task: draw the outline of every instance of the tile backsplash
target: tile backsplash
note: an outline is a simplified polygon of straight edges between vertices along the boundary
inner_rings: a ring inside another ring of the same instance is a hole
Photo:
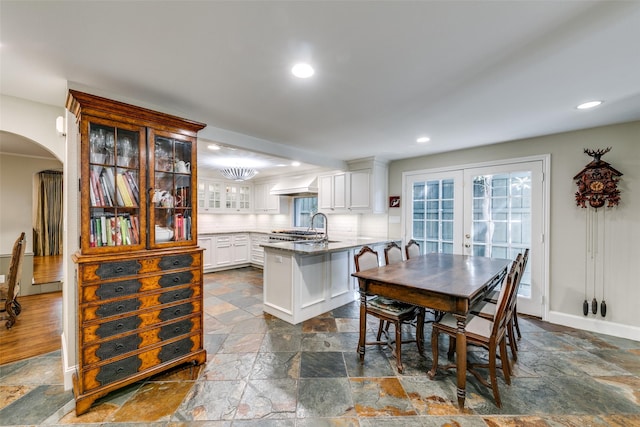
[[[217,232],[229,232],[248,231],[269,232],[273,230],[292,228],[292,221],[290,215],[286,214],[277,215],[255,214],[198,214],[198,232],[202,234]],[[349,214],[351,215],[328,215],[329,229],[329,236],[333,239],[347,239],[364,236],[369,237],[386,238],[388,227],[386,215]]]

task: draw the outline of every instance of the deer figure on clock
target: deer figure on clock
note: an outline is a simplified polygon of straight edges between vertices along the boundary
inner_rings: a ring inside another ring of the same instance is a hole
[[[586,214],[585,280],[585,299],[583,303],[583,314],[588,316],[589,304],[587,300],[588,263],[591,264],[594,295],[591,304],[591,310],[593,314],[597,314],[598,304],[595,295],[598,260],[600,249],[603,253],[599,261],[602,265],[601,271],[602,281],[602,301],[600,305],[600,312],[602,317],[606,316],[607,309],[604,294],[604,250],[606,246],[604,241],[606,229],[603,225],[602,238],[602,245],[598,244],[601,233],[599,231],[600,216],[597,209],[605,207],[610,208],[617,206],[620,201],[620,191],[618,187],[619,177],[624,175],[600,158],[610,151],[611,147],[594,150],[584,149],[584,153],[594,159],[588,164],[573,178],[578,186],[578,190],[575,194],[576,203],[579,207],[587,209]],[[602,221],[605,226],[604,219],[605,208],[602,212]],[[589,207],[594,208],[595,212],[590,211]]]

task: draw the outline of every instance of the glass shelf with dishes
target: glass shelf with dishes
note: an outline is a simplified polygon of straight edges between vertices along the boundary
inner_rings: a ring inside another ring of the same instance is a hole
[[[151,236],[151,247],[170,243],[174,244],[179,243],[192,244],[195,240],[195,235],[192,224],[193,218],[194,195],[192,191],[193,183],[192,165],[195,164],[194,159],[195,151],[194,146],[195,140],[186,140],[156,131],[153,136],[154,144],[153,161],[154,167],[152,172],[154,185],[152,201],[150,207],[154,225]]]

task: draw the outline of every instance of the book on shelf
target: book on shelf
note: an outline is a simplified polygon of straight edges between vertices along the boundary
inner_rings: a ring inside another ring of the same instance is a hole
[[[125,177],[131,191],[133,195],[133,199],[136,205],[138,205],[140,200],[139,194],[139,190],[137,181],[135,177],[131,171],[126,171],[125,173]]]
[[[172,225],[174,232],[174,241],[186,240],[191,238],[191,217],[182,213],[178,213],[173,215],[172,220]]]
[[[99,180],[104,200],[103,201],[103,206],[114,206],[112,196],[112,192],[111,192],[107,183],[108,179],[105,171],[108,169],[103,168],[99,176]]]
[[[96,239],[95,224],[93,220],[90,220],[89,223],[90,228],[89,245],[91,247],[96,247],[97,245]]]
[[[90,223],[90,233],[89,241],[91,247],[134,245],[139,244],[139,225],[138,216],[127,213],[116,215],[107,212],[92,216]]]
[[[112,245],[115,246],[121,246],[122,244],[122,236],[120,230],[119,219],[116,217],[111,217],[110,220],[111,231],[112,237]]]
[[[132,237],[134,244],[138,244],[140,243],[139,230],[139,226],[137,214],[130,217],[131,225]]]
[[[102,191],[102,187],[100,183],[100,179],[97,171],[92,168],[90,172],[90,186],[93,190],[94,195],[95,199],[95,206],[105,206],[105,202],[104,197]]]
[[[116,176],[116,184],[118,189],[118,193],[120,206],[130,207],[137,206],[132,199],[132,195],[127,183],[123,174],[119,173]]]

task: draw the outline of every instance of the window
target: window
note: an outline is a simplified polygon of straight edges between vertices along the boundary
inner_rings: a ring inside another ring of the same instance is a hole
[[[295,197],[293,200],[293,223],[293,227],[303,227],[308,228],[310,225],[309,221],[312,215],[318,211],[318,205],[317,196],[311,197]],[[319,217],[314,220],[314,227],[318,229],[324,228],[324,218]]]

